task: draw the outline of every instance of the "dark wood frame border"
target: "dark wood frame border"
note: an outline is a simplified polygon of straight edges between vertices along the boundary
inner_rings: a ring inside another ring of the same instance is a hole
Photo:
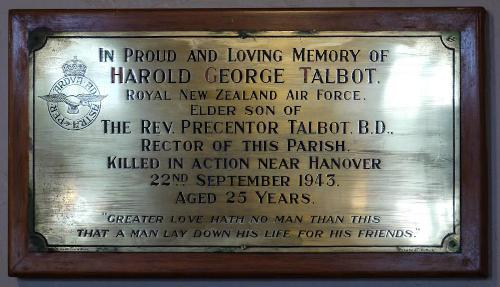
[[[487,156],[485,137],[484,32],[484,8],[364,8],[360,9],[240,10],[233,9],[175,10],[11,10],[9,14],[9,239],[9,276],[104,276],[233,277],[311,277],[364,277],[381,276],[402,277],[425,276],[484,276],[488,273]],[[193,30],[236,30],[243,31],[276,30],[418,31],[432,30],[461,32],[461,253],[249,253],[63,253],[37,253],[30,250],[28,234],[28,176],[29,130],[28,93],[29,89],[28,38],[30,31],[41,28],[57,31],[142,31]]]

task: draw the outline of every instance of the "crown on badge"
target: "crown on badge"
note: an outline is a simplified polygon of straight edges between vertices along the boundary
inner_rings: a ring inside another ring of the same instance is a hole
[[[65,76],[84,76],[86,71],[87,67],[82,61],[78,60],[76,56],[74,56],[74,58],[66,62],[62,65],[62,69]]]

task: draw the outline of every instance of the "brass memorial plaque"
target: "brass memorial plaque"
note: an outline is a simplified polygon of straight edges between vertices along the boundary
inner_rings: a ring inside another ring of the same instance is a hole
[[[46,43],[30,54],[30,131],[32,146],[30,154],[31,232],[40,251],[145,252],[460,252],[460,63],[459,52],[460,34],[449,32],[275,32],[241,33],[229,32],[135,32],[54,33],[47,37]]]

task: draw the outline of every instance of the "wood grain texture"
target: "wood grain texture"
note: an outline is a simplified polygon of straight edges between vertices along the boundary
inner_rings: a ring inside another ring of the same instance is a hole
[[[239,10],[234,9],[218,10],[213,9],[197,10],[11,10],[9,26],[9,275],[14,276],[74,277],[83,276],[128,277],[133,276],[204,277],[371,277],[375,276],[398,277],[431,276],[485,276],[488,270],[487,150],[485,141],[484,38],[484,8],[367,8],[363,9]],[[420,31],[461,31],[461,212],[461,253],[438,254],[428,253],[288,253],[267,254],[189,253],[39,253],[29,251],[28,236],[28,160],[29,142],[28,95],[29,80],[27,39],[29,31],[42,27],[54,31],[100,31],[239,30],[250,31],[269,30]]]

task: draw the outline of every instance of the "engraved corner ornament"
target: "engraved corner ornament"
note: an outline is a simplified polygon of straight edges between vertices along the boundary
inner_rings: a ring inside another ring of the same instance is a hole
[[[56,81],[50,90],[49,95],[38,96],[47,102],[48,111],[53,121],[61,127],[68,130],[79,130],[84,129],[92,124],[98,116],[101,109],[101,102],[106,96],[100,94],[98,88],[92,80],[85,76],[87,67],[84,62],[78,59],[76,55],[74,58],[66,62],[62,65],[63,77]]]

